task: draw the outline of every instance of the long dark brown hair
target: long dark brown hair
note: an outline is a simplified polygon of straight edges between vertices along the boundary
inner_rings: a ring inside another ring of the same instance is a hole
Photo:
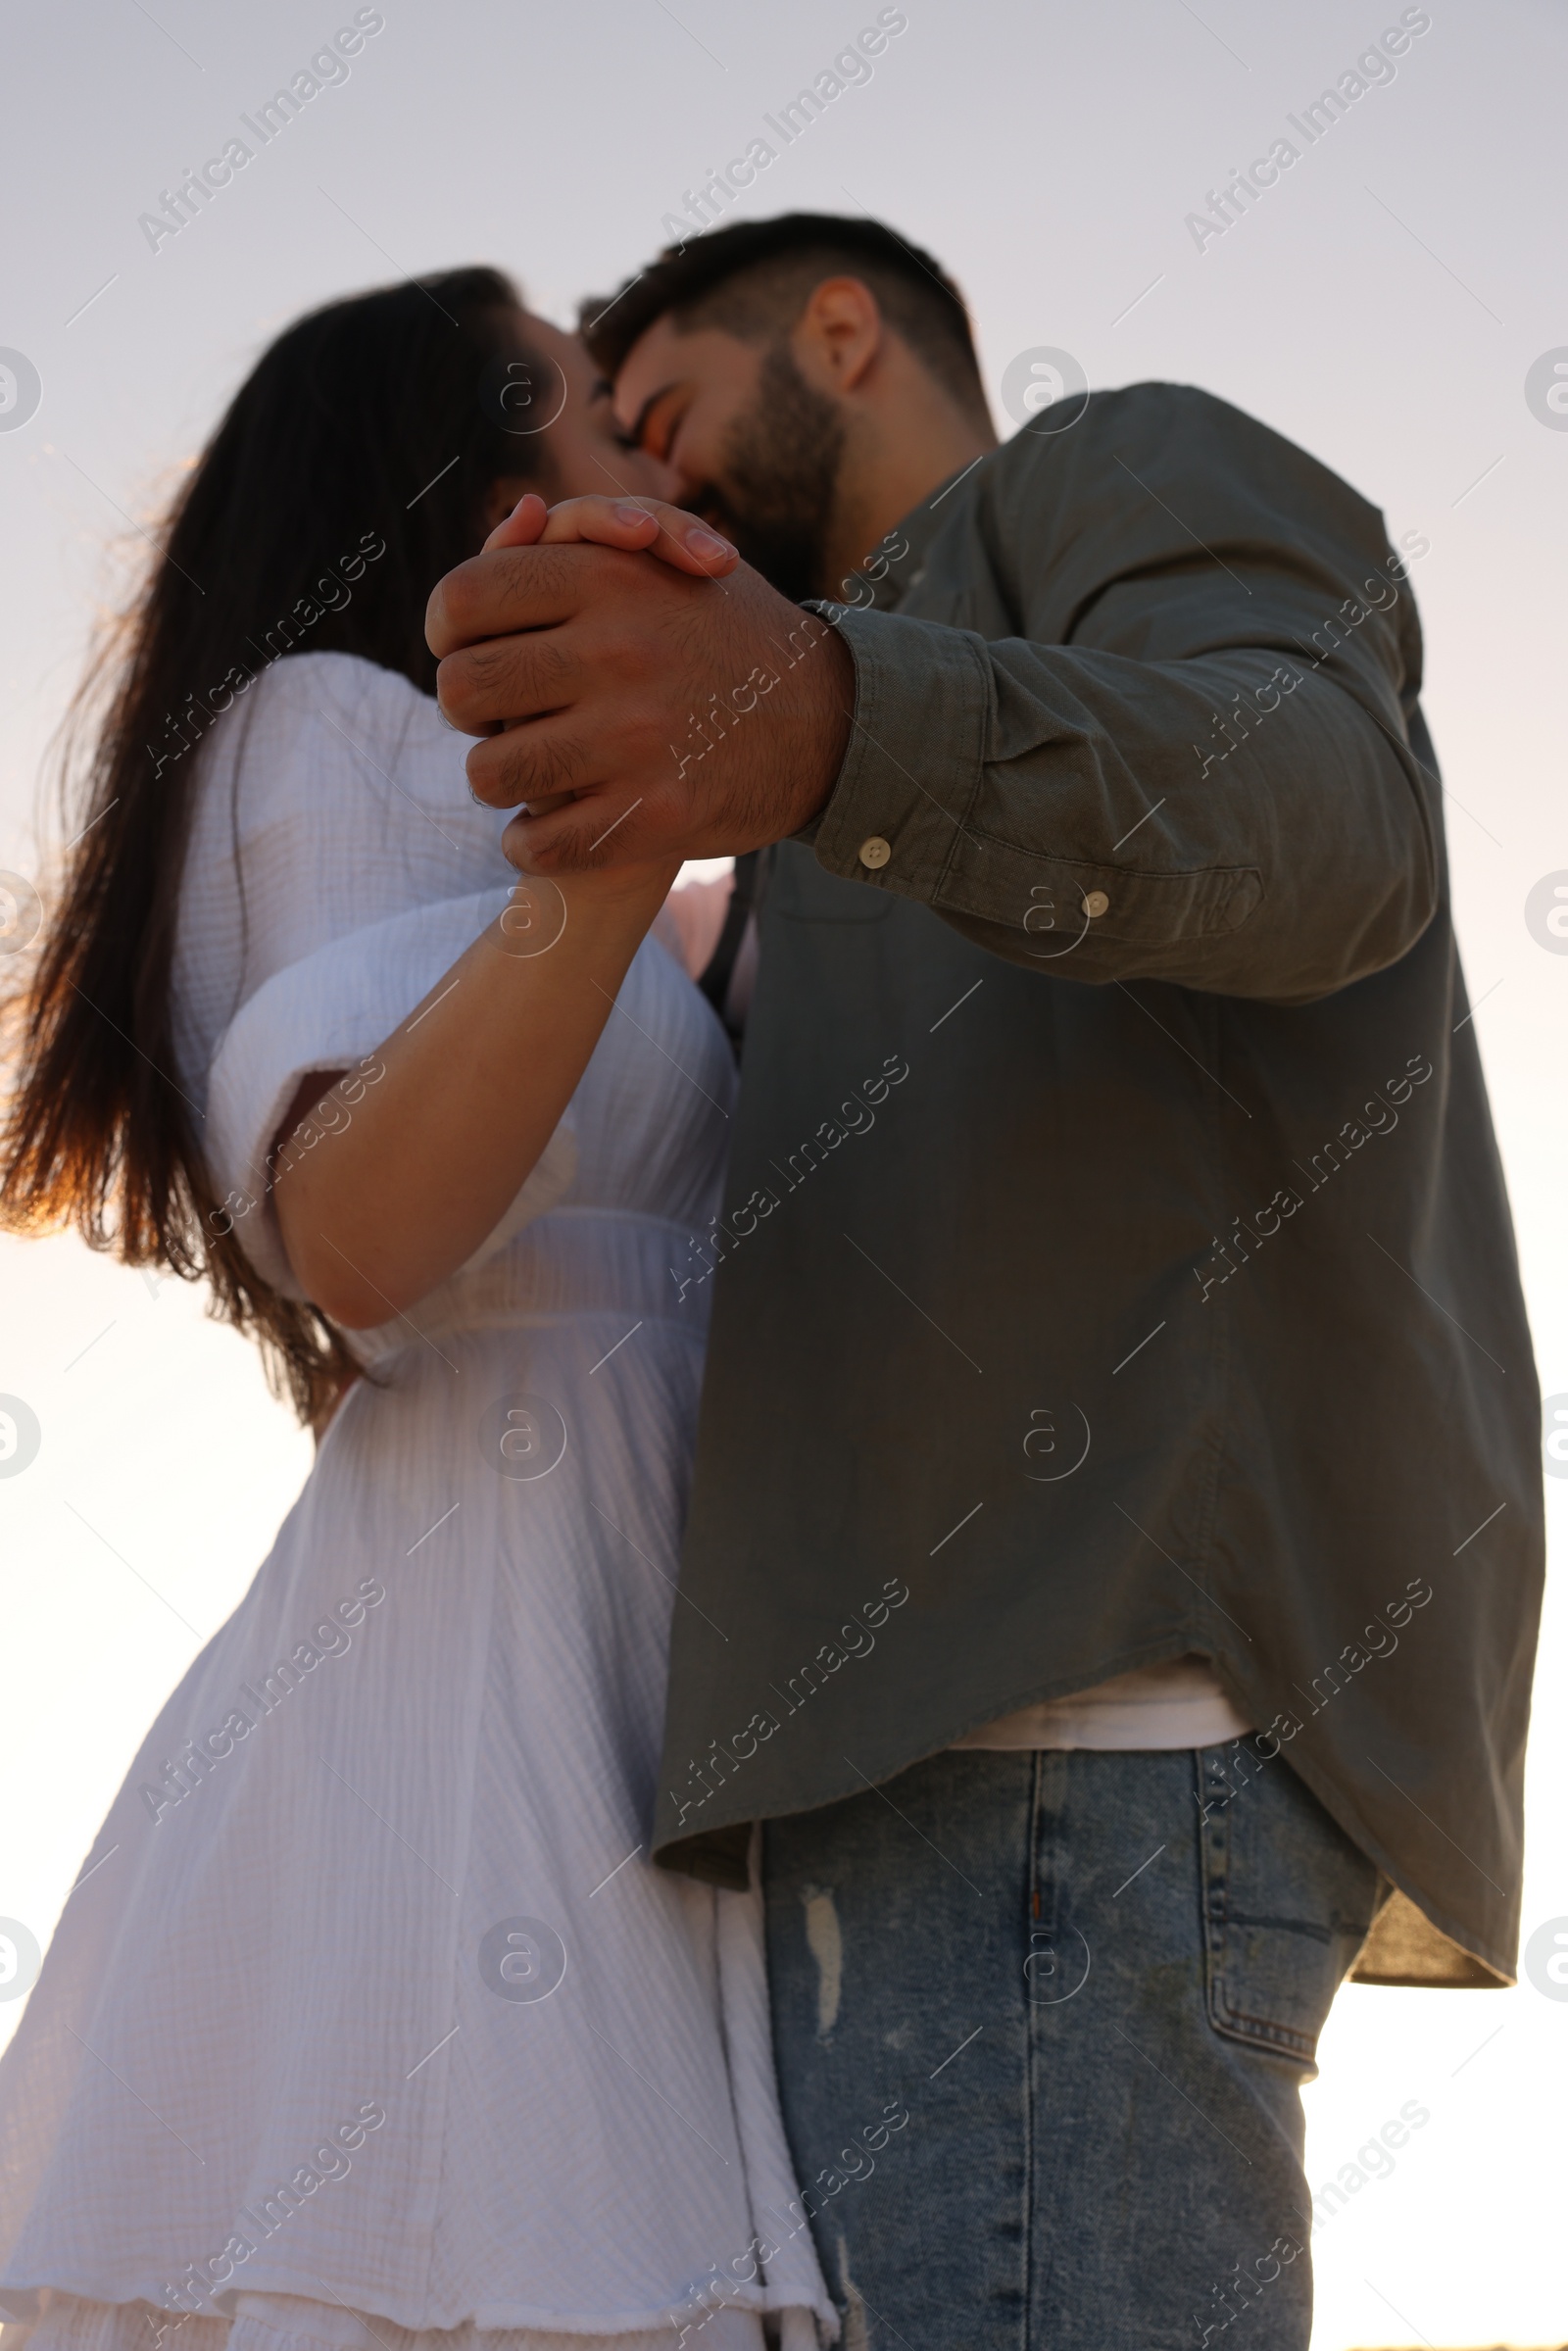
[[[547,477],[544,436],[516,433],[508,373],[527,380],[518,291],[496,269],[469,268],[338,301],[296,321],[260,359],[175,498],[133,604],[104,633],[64,728],[60,769],[72,849],[34,969],[9,1009],[23,1029],[17,1084],[0,1137],[0,1225],[25,1233],[74,1226],[93,1248],[212,1285],[213,1314],[260,1342],[274,1391],[287,1393],[304,1420],[317,1421],[357,1365],[337,1331],[314,1305],[285,1298],[256,1273],[217,1209],[191,1106],[174,1079],[171,982],[181,873],[198,774],[200,739],[271,660],[293,649],[355,653],[433,693],[435,664],[423,639],[424,605],[437,578],[477,550],[487,493],[501,477]]]

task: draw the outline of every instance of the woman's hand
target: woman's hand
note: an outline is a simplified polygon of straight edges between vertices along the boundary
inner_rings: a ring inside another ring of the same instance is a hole
[[[659,500],[585,495],[548,508],[540,495],[529,491],[485,541],[483,553],[510,547],[586,542],[655,556],[676,569],[697,577],[721,578],[734,570],[740,560],[737,550],[692,514]]]

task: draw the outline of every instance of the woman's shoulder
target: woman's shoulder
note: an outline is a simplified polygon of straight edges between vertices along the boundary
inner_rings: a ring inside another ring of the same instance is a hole
[[[433,702],[402,675],[346,653],[289,654],[259,673],[208,736],[181,877],[176,998],[191,1005],[181,1064],[203,1080],[222,1026],[252,992],[275,972],[329,943],[409,909],[509,884],[513,876],[499,847],[506,816],[473,802],[464,771],[465,740],[446,725]]]
[[[350,724],[377,730],[451,738],[433,698],[422,693],[406,675],[357,655],[339,652],[294,653],[269,662],[236,696],[231,711],[249,718],[248,736],[281,730],[297,733]]]
[[[241,831],[274,819],[288,807],[304,803],[324,813],[337,790],[361,799],[368,784],[393,788],[404,804],[461,806],[467,800],[463,763],[466,742],[443,720],[436,702],[404,675],[355,654],[321,652],[290,654],[253,675],[218,717],[205,745],[206,798],[229,804],[228,785],[238,783]]]

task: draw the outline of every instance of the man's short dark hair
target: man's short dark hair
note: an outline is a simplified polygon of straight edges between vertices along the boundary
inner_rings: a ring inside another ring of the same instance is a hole
[[[890,323],[955,400],[965,410],[984,409],[984,395],[969,320],[961,293],[936,261],[880,223],[866,219],[797,213],[759,222],[738,222],[666,250],[614,296],[591,299],[580,307],[581,331],[596,365],[612,377],[643,333],[669,314],[681,332],[715,325],[748,342],[785,333],[799,316],[813,286],[829,275],[859,277],[875,295]]]

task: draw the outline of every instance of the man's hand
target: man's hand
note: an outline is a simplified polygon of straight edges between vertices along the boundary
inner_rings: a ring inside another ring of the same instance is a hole
[[[585,499],[554,512],[543,528],[523,508],[494,534],[488,550],[446,575],[429,600],[426,639],[438,657],[441,710],[459,730],[484,736],[467,758],[469,785],[480,802],[524,809],[506,831],[505,853],[524,870],[553,874],[660,858],[739,854],[788,836],[820,810],[837,777],[849,739],[854,692],[853,659],[837,631],[785,600],[745,564],[719,579],[734,554],[692,517],[664,505]]]

